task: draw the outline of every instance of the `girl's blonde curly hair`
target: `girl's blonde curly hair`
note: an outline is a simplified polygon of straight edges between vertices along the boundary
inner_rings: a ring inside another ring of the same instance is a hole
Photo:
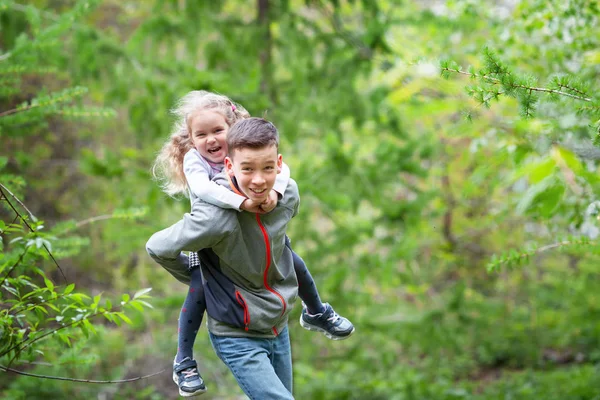
[[[169,140],[164,144],[157,157],[152,168],[152,174],[159,183],[164,192],[171,196],[176,196],[181,194],[188,195],[187,184],[183,169],[184,156],[193,146],[189,124],[191,116],[201,110],[214,110],[222,114],[229,126],[242,119],[250,117],[248,111],[238,104],[234,102],[226,96],[201,90],[202,91],[192,91],[181,98],[171,112],[176,118]]]

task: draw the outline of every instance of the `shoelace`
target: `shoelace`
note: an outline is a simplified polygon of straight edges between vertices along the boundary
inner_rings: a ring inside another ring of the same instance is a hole
[[[333,315],[327,319],[327,320],[331,322],[335,325],[340,319],[340,317],[337,313],[333,312]]]
[[[197,369],[192,367],[182,371],[183,372],[181,372],[184,378],[185,379],[190,378],[195,376],[199,376],[199,374],[197,371]]]

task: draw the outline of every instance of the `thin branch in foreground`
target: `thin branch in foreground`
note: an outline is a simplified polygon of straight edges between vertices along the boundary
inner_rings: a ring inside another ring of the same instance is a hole
[[[10,201],[8,197],[4,191],[8,192],[29,214],[32,219],[36,220],[35,216],[31,212],[10,190],[0,183],[0,193],[14,211],[16,215],[20,217],[24,224],[28,227],[31,232],[36,232],[21,215],[19,212]],[[61,274],[66,284],[67,283],[67,279],[62,269],[53,255],[50,251],[45,244],[43,246],[54,263],[57,267]]]
[[[110,384],[127,383],[149,378],[160,374],[166,371],[166,369],[147,375],[127,379],[119,380],[99,380],[81,379],[65,377],[51,376],[28,373],[11,368],[0,365],[0,370],[26,376],[44,379],[67,381],[96,384]]]
[[[18,355],[18,353],[22,352],[25,348],[30,347],[34,343],[49,336],[54,334],[59,331],[70,327],[79,323],[86,320],[89,320],[97,316],[104,315],[110,313],[110,311],[106,310],[104,311],[95,313],[61,326],[55,329],[46,332],[40,336],[36,337],[33,339],[28,338],[23,341],[4,351],[0,356],[4,356],[14,350],[15,354],[9,362],[9,367]],[[117,307],[114,309],[122,309],[121,307]]]

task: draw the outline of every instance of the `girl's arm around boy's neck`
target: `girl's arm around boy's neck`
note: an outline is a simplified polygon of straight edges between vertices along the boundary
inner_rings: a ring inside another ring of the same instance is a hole
[[[281,172],[277,176],[273,189],[275,191],[279,194],[279,198],[282,199],[290,180],[290,174],[291,176],[290,170],[286,163],[282,163]]]
[[[238,195],[227,188],[212,181],[210,174],[210,167],[206,161],[201,158],[200,154],[197,151],[193,150],[187,153],[184,158],[184,173],[192,197],[198,198],[206,202],[222,208],[233,209],[240,211],[240,207],[244,201],[245,197]]]

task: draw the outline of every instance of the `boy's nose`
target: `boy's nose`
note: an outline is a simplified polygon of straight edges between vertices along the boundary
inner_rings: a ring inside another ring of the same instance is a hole
[[[257,174],[253,176],[252,183],[256,185],[262,185],[265,181],[261,174]]]

